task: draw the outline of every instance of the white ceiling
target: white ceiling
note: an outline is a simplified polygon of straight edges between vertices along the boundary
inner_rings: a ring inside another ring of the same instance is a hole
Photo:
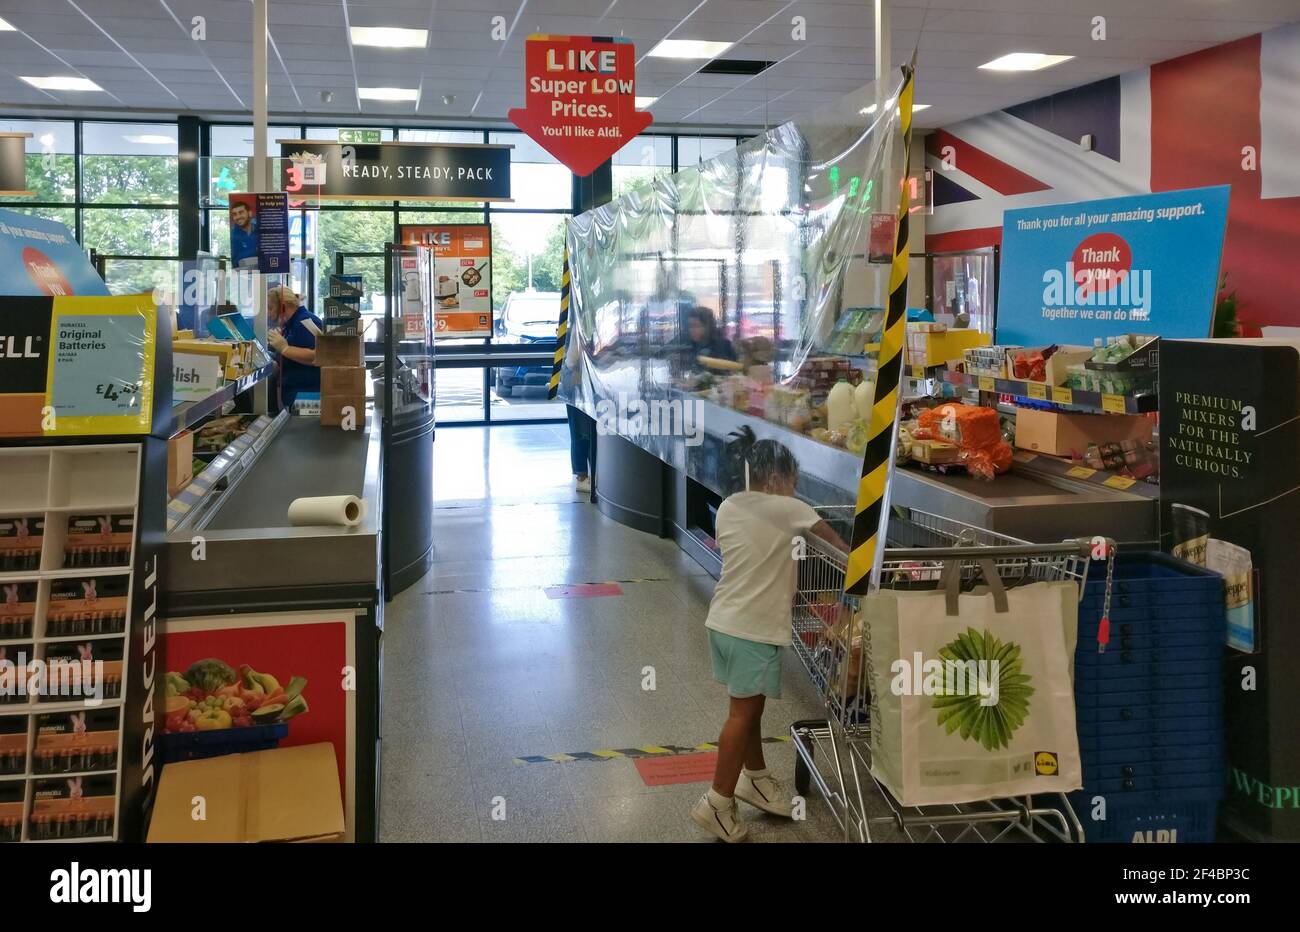
[[[700,63],[646,58],[638,65],[638,95],[661,97],[652,109],[658,123],[749,127],[782,122],[870,81],[873,71],[872,0],[268,0],[272,40],[269,102],[272,112],[316,118],[457,121],[464,119],[499,121],[523,98],[523,42],[529,33],[623,35],[633,39],[640,57],[665,36],[742,42],[724,56],[773,60],[780,64],[753,78],[691,74]],[[918,127],[942,125],[1299,20],[1300,0],[921,0],[894,0],[892,53],[896,64],[909,57],[920,33],[917,100],[933,106],[917,117]],[[251,0],[0,0],[0,15],[19,31],[0,33],[0,112],[58,108],[222,115],[251,108]],[[427,27],[433,32],[428,50],[396,51],[350,46],[346,25]],[[1075,60],[1035,74],[995,74],[976,67],[1008,51],[1074,54]],[[107,93],[41,92],[18,80],[18,75],[89,76]],[[356,85],[419,86],[419,104],[357,103]],[[491,38],[493,16],[502,15],[511,34],[504,44]],[[189,38],[194,16],[206,17],[206,42]],[[1093,16],[1106,16],[1106,41],[1092,40]],[[806,40],[792,39],[794,16],[806,20]],[[333,103],[323,104],[322,91],[333,92]]]

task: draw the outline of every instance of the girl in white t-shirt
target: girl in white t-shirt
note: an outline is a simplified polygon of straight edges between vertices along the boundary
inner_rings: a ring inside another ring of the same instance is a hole
[[[780,698],[781,648],[791,643],[791,607],[797,582],[798,539],[810,531],[845,550],[845,543],[809,505],[795,497],[799,466],[788,448],[773,440],[758,440],[747,426],[728,443],[727,455],[740,490],[724,500],[717,513],[716,530],[724,565],[706,620],[715,679],[729,686],[729,714],[718,741],[718,756],[712,787],[692,808],[692,817],[699,826],[727,842],[743,841],[748,830],[737,814],[736,797],[773,815],[791,816],[791,799],[766,769],[762,747],[761,721],[766,697]]]

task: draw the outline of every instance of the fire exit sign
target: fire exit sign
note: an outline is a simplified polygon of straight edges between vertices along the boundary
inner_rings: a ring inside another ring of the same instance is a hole
[[[340,128],[338,134],[338,142],[345,144],[380,144],[382,140],[381,129],[364,129],[360,128],[354,129]]]

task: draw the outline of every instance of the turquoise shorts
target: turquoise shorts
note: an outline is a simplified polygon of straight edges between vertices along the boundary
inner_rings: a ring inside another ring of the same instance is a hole
[[[714,679],[728,686],[729,695],[734,698],[749,698],[760,694],[775,699],[781,698],[781,647],[743,639],[708,628],[708,634]]]

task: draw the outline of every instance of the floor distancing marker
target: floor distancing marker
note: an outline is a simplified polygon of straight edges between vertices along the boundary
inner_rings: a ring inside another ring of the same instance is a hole
[[[614,749],[602,749],[590,751],[581,751],[542,755],[530,755],[513,758],[513,764],[561,763],[579,761],[604,761],[622,759],[634,759],[698,753],[705,751],[717,751],[717,743],[705,742],[690,746],[681,746],[670,744]],[[761,740],[765,744],[781,743],[790,741],[789,735],[766,737]]]

